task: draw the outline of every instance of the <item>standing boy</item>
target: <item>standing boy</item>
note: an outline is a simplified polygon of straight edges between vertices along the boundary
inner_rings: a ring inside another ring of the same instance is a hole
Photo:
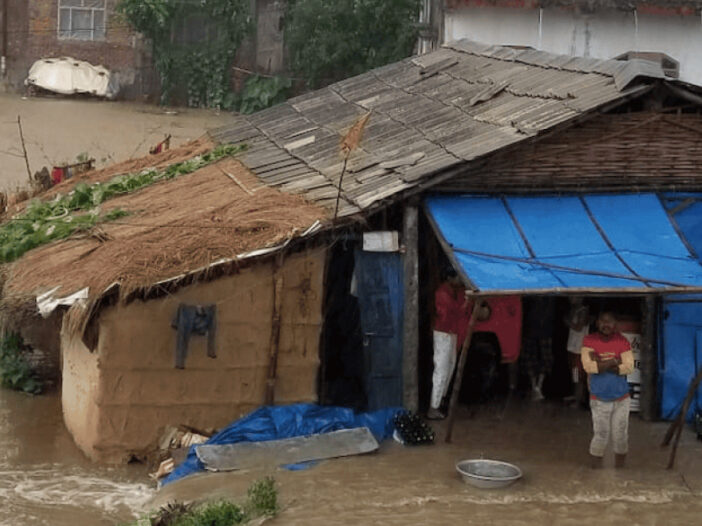
[[[628,429],[630,402],[629,389],[626,376],[633,371],[634,363],[633,355],[629,342],[616,329],[616,317],[610,312],[603,312],[597,319],[597,332],[584,337],[581,355],[583,367],[589,376],[590,402],[593,424],[593,437],[589,449],[593,467],[601,467],[605,450],[611,434],[613,441],[613,447],[615,455],[615,467],[620,468],[624,466],[628,448]]]

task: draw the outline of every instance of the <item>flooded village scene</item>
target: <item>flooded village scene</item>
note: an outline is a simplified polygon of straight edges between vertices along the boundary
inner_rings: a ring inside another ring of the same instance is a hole
[[[420,524],[433,525],[699,525],[702,521],[702,52],[702,0],[490,0],[0,0],[0,526],[171,526]]]

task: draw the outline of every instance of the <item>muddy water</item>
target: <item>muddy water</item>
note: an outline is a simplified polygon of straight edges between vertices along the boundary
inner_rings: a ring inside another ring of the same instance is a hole
[[[197,475],[165,487],[155,498],[154,505],[174,499],[197,499],[206,496],[238,498],[252,480],[271,473],[278,482],[283,510],[271,524],[310,526],[374,524],[405,525],[409,524],[446,525],[466,524],[483,526],[504,525],[524,526],[541,525],[702,525],[702,442],[696,441],[692,433],[686,433],[680,447],[676,471],[665,471],[668,451],[661,451],[658,445],[666,425],[645,423],[633,415],[629,466],[624,470],[612,470],[613,459],[608,455],[605,469],[594,471],[587,466],[587,446],[590,434],[589,416],[587,412],[551,404],[534,405],[525,403],[506,412],[482,410],[472,415],[463,410],[457,421],[452,445],[443,444],[444,426],[437,427],[439,441],[434,446],[410,448],[391,442],[382,443],[379,453],[326,461],[306,471],[253,471]],[[481,457],[512,461],[522,468],[525,477],[513,486],[499,490],[480,490],[464,484],[454,470],[456,460]]]
[[[58,394],[32,397],[0,388],[0,504],[0,526],[24,525],[41,526],[83,526],[120,524],[130,520],[144,509],[145,504],[153,495],[152,485],[142,466],[126,466],[118,468],[97,467],[89,462],[75,446],[63,425]]]
[[[54,98],[41,97],[25,98],[15,95],[0,95],[0,190],[12,189],[28,180],[16,117],[20,115],[31,172],[66,162],[75,162],[77,156],[84,153],[95,159],[98,167],[132,158],[147,155],[149,148],[161,141],[167,133],[172,135],[172,147],[200,137],[208,129],[223,125],[232,119],[231,115],[208,110],[170,109],[149,105],[88,99]]]

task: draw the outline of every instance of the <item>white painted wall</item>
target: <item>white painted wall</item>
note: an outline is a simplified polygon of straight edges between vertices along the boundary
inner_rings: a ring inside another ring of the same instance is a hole
[[[445,42],[465,38],[490,44],[523,45],[555,53],[608,59],[628,51],[652,51],[665,53],[680,62],[680,78],[685,81],[702,86],[702,17],[698,16],[638,14],[613,10],[604,10],[591,14],[581,14],[561,9],[526,9],[491,7],[466,7],[445,12]]]

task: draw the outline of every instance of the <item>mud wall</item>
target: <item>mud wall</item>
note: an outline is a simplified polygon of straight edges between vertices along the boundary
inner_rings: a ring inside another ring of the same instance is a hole
[[[99,317],[99,342],[93,352],[67,335],[63,335],[64,374],[63,379],[63,407],[66,424],[80,448],[94,460],[110,463],[123,462],[133,453],[141,453],[155,443],[165,425],[183,424],[199,428],[220,428],[263,404],[268,369],[273,305],[273,269],[270,262],[242,270],[239,274],[187,287],[168,297],[106,309]],[[277,404],[317,400],[318,347],[322,321],[322,288],[325,252],[318,250],[289,257],[279,271],[284,279],[277,383],[275,392]],[[176,332],[170,325],[180,303],[217,305],[216,358],[206,357],[206,336],[192,336],[184,370],[174,368]]]

